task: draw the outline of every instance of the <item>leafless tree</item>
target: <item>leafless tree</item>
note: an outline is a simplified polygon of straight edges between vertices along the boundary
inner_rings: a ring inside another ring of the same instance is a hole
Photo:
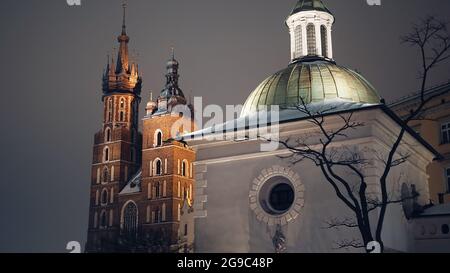
[[[400,203],[408,199],[417,198],[417,193],[404,197],[394,196],[388,187],[388,180],[392,169],[404,163],[410,155],[399,153],[399,147],[407,130],[403,125],[386,155],[377,155],[384,166],[381,176],[376,178],[380,194],[375,195],[368,193],[367,176],[363,170],[372,166],[373,162],[365,157],[363,153],[345,148],[337,148],[332,144],[340,139],[347,138],[349,132],[365,125],[355,120],[352,113],[342,114],[334,114],[341,121],[337,129],[327,129],[326,119],[336,111],[333,107],[312,111],[302,98],[301,104],[296,108],[305,116],[307,121],[313,124],[316,132],[308,136],[293,141],[289,138],[285,140],[278,140],[282,145],[291,152],[288,157],[294,165],[304,160],[310,160],[320,169],[329,184],[334,190],[337,196],[352,212],[352,218],[333,219],[327,223],[327,228],[351,228],[358,229],[362,240],[357,239],[345,240],[336,243],[338,248],[365,248],[369,242],[376,241],[381,245],[381,251],[385,250],[382,235],[386,211],[389,205]],[[421,84],[419,98],[419,102],[404,119],[404,123],[407,124],[420,115],[427,103],[436,96],[429,96],[425,93],[430,73],[436,66],[450,58],[450,41],[447,24],[432,17],[428,17],[413,27],[412,32],[402,38],[403,43],[419,48],[422,65],[420,71]],[[310,139],[312,135],[320,141],[319,145],[311,145]],[[375,217],[375,223],[370,223]],[[376,210],[376,214],[370,214]]]

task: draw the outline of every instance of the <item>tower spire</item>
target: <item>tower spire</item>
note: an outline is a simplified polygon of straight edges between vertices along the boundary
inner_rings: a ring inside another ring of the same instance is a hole
[[[123,9],[123,18],[122,29],[122,33],[120,34],[125,35],[126,35],[126,10],[127,6],[125,1],[124,0],[122,5]]]
[[[123,72],[128,73],[129,68],[129,58],[128,47],[127,45],[129,41],[129,38],[126,33],[126,9],[127,5],[124,1],[122,5],[123,9],[123,15],[122,30],[121,34],[118,38],[118,42],[120,43],[120,47],[119,49],[117,63],[116,70],[116,74],[119,74]]]

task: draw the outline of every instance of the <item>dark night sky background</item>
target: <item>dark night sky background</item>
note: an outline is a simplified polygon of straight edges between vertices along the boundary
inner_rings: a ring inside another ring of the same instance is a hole
[[[120,31],[121,21],[121,0],[82,0],[82,7],[69,7],[64,0],[2,0],[0,11],[0,31],[1,127],[0,252],[65,252],[66,242],[74,240],[84,243],[86,238],[93,135],[101,127],[101,74],[106,62],[106,54],[118,46],[116,38]],[[203,97],[205,103],[226,104],[242,104],[252,90],[270,74],[286,66],[289,61],[289,36],[284,21],[296,0],[128,0],[128,33],[131,38],[130,48],[139,54],[138,59],[144,83],[143,103],[149,99],[149,91],[158,92],[163,88],[165,63],[169,56],[171,46],[176,47],[176,56],[181,64],[181,86],[185,93]],[[431,13],[450,22],[450,0],[383,0],[380,7],[369,7],[364,0],[324,0],[336,17],[333,33],[334,56],[337,63],[360,71],[389,102],[418,89],[417,72],[418,60],[417,51],[400,44],[399,36],[408,32],[412,23]],[[431,84],[446,82],[450,79],[450,65],[445,64],[435,71]],[[145,104],[141,103],[141,115]]]

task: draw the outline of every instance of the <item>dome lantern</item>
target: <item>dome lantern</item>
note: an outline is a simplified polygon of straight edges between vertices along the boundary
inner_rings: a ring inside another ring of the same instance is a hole
[[[291,61],[293,62],[300,59],[322,58],[332,60],[333,56],[331,33],[332,26],[334,22],[334,17],[321,0],[299,0],[285,22],[289,29],[291,44]]]

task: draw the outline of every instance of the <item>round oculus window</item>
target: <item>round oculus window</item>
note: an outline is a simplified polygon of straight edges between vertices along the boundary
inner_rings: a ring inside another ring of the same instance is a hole
[[[285,183],[282,183],[275,185],[270,192],[269,197],[269,203],[271,207],[277,211],[286,211],[290,208],[293,203],[294,199],[294,191],[291,185]]]
[[[262,208],[268,213],[274,215],[280,215],[288,211],[292,206],[294,202],[295,198],[295,192],[293,187],[289,180],[283,177],[273,177],[264,183],[259,193],[259,200]]]

